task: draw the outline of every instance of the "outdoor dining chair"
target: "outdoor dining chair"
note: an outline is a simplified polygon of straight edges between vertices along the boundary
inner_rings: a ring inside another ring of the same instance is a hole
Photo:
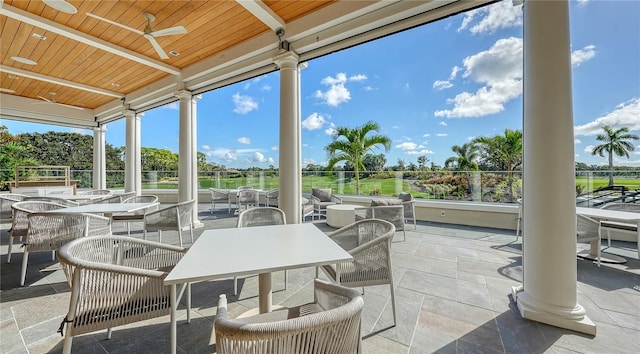
[[[358,353],[361,349],[361,315],[364,304],[363,296],[357,291],[317,279],[314,282],[314,302],[291,308],[239,319],[229,319],[226,295],[222,294],[219,298],[217,312],[214,321],[214,327],[216,342],[216,353],[221,354],[245,354],[262,353],[281,354]]]
[[[580,214],[576,214],[577,220],[577,242],[582,243],[588,242],[597,241],[597,264],[599,268],[601,264],[601,227],[600,222],[586,216]]]
[[[23,199],[28,196],[26,195],[14,193],[0,193],[0,214],[3,214],[7,212],[11,213],[12,211],[11,206],[13,203],[23,201]]]
[[[209,188],[209,189],[211,196],[211,207],[210,214],[213,214],[215,207],[216,202],[222,202],[226,203],[228,208],[228,212],[230,213],[231,206],[231,200],[229,191],[224,190],[215,188]]]
[[[91,236],[111,236],[111,219],[101,216],[93,214],[77,214],[46,212],[28,213],[28,230],[25,238],[21,272],[20,285],[24,287],[29,254],[33,252],[52,251],[52,259],[55,259],[55,253],[62,245],[80,237]]]
[[[127,229],[127,235],[130,236],[130,223],[135,222],[144,222],[144,214],[157,209],[157,206],[156,206],[145,209],[143,209],[129,213],[117,213],[112,216],[112,220],[115,222],[122,222],[126,223]],[[158,201],[158,197],[154,195],[142,195],[140,196],[133,196],[126,199],[121,202],[123,203],[155,203]]]
[[[180,247],[183,247],[182,231],[188,229],[190,233],[191,243],[193,243],[193,226],[192,215],[196,201],[191,199],[190,201],[186,201],[145,213],[143,217],[144,225],[143,231],[144,233],[143,237],[146,241],[148,231],[158,231],[159,242],[162,242],[162,231],[166,231],[173,230],[178,231]]]
[[[394,324],[396,324],[396,313],[394,287],[391,259],[391,242],[395,233],[395,226],[388,221],[376,219],[365,219],[346,226],[327,235],[354,258],[350,261],[316,267],[316,279],[319,275],[320,268],[332,282],[349,287],[363,287],[363,292],[365,286],[382,285],[389,284],[390,292]]]
[[[26,197],[22,200],[27,201],[42,201],[60,204],[66,207],[78,206],[79,204],[80,203],[74,201],[56,197],[38,196],[29,196],[31,197]]]
[[[607,231],[608,247],[611,247],[611,236],[610,234],[612,230],[623,232],[629,232],[637,234],[638,230],[637,224],[633,224],[615,221],[613,220],[601,220],[601,228]],[[640,204],[630,203],[607,203],[601,207],[601,209],[640,213]],[[640,256],[640,245],[638,245],[639,254]],[[637,241],[640,242],[640,239]]]
[[[122,236],[81,237],[62,246],[58,253],[58,258],[71,289],[69,309],[58,330],[64,337],[63,353],[70,354],[73,337],[80,335],[108,328],[107,338],[111,338],[111,329],[114,327],[158,317],[169,315],[171,307],[170,300],[170,286],[164,286],[164,279],[186,252],[185,248]],[[186,289],[187,311],[190,311],[190,285]]]
[[[24,201],[13,203],[11,207],[13,216],[11,229],[9,236],[7,259],[7,263],[10,263],[12,254],[12,248],[15,238],[19,238],[21,239],[27,235],[28,229],[28,216],[30,213],[54,210],[65,208],[65,206],[55,203],[40,201]]]
[[[319,219],[322,215],[326,217],[326,207],[330,205],[342,204],[342,199],[339,197],[333,194],[330,188],[328,189],[312,188],[312,192],[310,198],[314,205],[314,216],[317,215]]]
[[[395,231],[403,231],[403,240],[406,240],[405,221],[406,221],[404,213],[405,207],[400,203],[393,205],[383,205],[379,203],[386,201],[393,202],[399,202],[399,200],[388,199],[390,200],[381,199],[383,200],[372,200],[371,205],[373,206],[358,208],[354,210],[355,216],[355,220],[357,221],[365,219],[379,219],[391,222],[395,227]]]
[[[273,207],[257,207],[255,208],[247,209],[239,214],[236,227],[239,228],[272,225],[286,225],[286,217],[283,210]],[[237,296],[237,275],[234,279],[234,295]],[[284,275],[285,291],[287,286],[288,273],[286,269]]]
[[[114,194],[112,190],[104,189],[96,189],[98,190],[93,190],[85,191],[78,194],[81,195],[103,195],[105,196]]]
[[[254,189],[240,189],[237,193],[237,198],[238,212],[242,211],[243,207],[247,210],[252,207],[257,207],[259,204],[259,191]]]

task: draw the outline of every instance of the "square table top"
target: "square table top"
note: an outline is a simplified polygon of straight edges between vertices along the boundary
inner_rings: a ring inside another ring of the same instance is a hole
[[[159,204],[157,201],[153,203],[120,203],[98,204],[89,204],[70,207],[53,210],[50,212],[61,213],[104,213],[108,214],[117,213],[123,213],[132,212],[151,207],[155,206]]]
[[[205,230],[164,280],[165,284],[176,284],[222,278],[234,276],[270,272],[280,270],[334,263],[351,260],[352,256],[311,223],[276,225],[240,228]]]
[[[598,219],[616,220],[621,221],[634,222],[640,222],[640,213],[625,211],[603,209],[582,207],[576,207],[576,213],[579,214]]]

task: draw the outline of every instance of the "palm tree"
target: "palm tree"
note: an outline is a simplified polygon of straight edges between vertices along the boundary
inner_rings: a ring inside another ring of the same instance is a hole
[[[453,168],[459,171],[466,171],[468,188],[467,189],[470,194],[472,190],[471,185],[470,171],[474,171],[478,170],[478,166],[476,160],[478,156],[477,150],[474,144],[466,143],[460,146],[456,145],[452,146],[452,151],[457,154],[457,156],[448,158],[445,162],[445,168]]]
[[[365,155],[381,144],[385,149],[385,152],[389,152],[392,142],[390,138],[386,136],[377,134],[369,136],[366,135],[371,132],[379,132],[380,130],[378,123],[370,121],[360,126],[352,129],[347,127],[338,127],[333,136],[333,141],[324,148],[328,154],[328,169],[332,169],[336,163],[343,161],[348,162],[354,166],[356,182],[356,194],[360,195],[359,176],[359,171],[364,168],[363,160]]]
[[[609,174],[609,186],[613,186],[613,153],[620,157],[626,156],[625,157],[629,158],[629,152],[634,151],[635,147],[629,140],[639,140],[640,136],[629,133],[629,128],[624,127],[614,130],[611,126],[607,125],[603,127],[605,134],[598,134],[596,138],[599,141],[603,141],[604,143],[595,147],[592,152],[592,156],[597,154],[604,158],[604,152],[608,152]]]
[[[513,203],[513,192],[512,188],[513,180],[513,170],[519,166],[522,162],[522,137],[523,139],[522,131],[516,130],[505,129],[504,136],[498,135],[491,137],[479,137],[474,140],[485,151],[487,158],[497,165],[499,169],[506,169],[507,173],[507,180],[509,191],[509,199]]]

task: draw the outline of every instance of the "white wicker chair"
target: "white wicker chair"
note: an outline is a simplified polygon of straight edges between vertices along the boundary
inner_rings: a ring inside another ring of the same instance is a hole
[[[193,225],[192,214],[195,204],[195,200],[190,200],[149,212],[144,215],[144,239],[146,240],[148,231],[158,231],[159,242],[162,242],[162,231],[174,230],[178,231],[180,246],[183,247],[182,232],[183,230],[188,229],[190,233],[191,243],[193,243]]]
[[[261,194],[264,198],[264,200],[260,202],[265,206],[270,207],[278,207],[279,205],[279,189],[271,189]]]
[[[78,206],[79,204],[78,202],[61,198],[56,197],[38,196],[32,196],[30,197],[26,197],[22,200],[25,201],[41,201],[55,203],[68,207]]]
[[[213,214],[213,210],[215,209],[215,203],[218,202],[224,202],[227,204],[228,208],[228,212],[230,213],[231,206],[231,197],[229,191],[221,190],[223,189],[210,188],[211,200],[211,209],[210,213]]]
[[[327,235],[353,256],[352,261],[342,262],[335,265],[325,265],[316,268],[316,279],[318,275],[318,268],[322,269],[327,276],[335,283],[349,287],[359,287],[389,284],[394,324],[396,324],[396,315],[394,289],[391,259],[391,242],[395,232],[395,226],[387,221],[376,219],[365,219],[346,226]]]
[[[63,353],[71,353],[72,337],[103,329],[108,329],[107,337],[111,338],[111,328],[122,325],[170,314],[170,287],[164,285],[164,279],[186,252],[185,248],[122,236],[81,237],[62,246],[58,253],[58,258],[71,288],[69,310],[59,329],[64,338]],[[187,285],[187,297],[191,295]],[[191,302],[187,299],[187,306]]]
[[[322,215],[326,217],[326,207],[330,205],[342,204],[342,199],[332,193],[331,189],[326,189],[312,188],[312,193],[310,197],[314,205],[314,216],[317,215],[319,219]]]
[[[78,194],[83,195],[102,195],[106,196],[114,194],[113,193],[113,191],[105,189],[96,189],[98,190],[93,190],[85,191]]]
[[[29,225],[27,216],[31,213],[45,211],[55,210],[63,208],[65,207],[55,203],[40,201],[24,201],[13,203],[11,207],[13,216],[11,230],[9,235],[9,239],[7,259],[7,263],[10,263],[12,254],[13,238],[20,238],[27,236],[28,228]]]
[[[404,206],[400,204],[396,205],[383,205],[367,207],[358,208],[354,210],[355,214],[355,220],[357,221],[365,219],[379,219],[389,221],[395,226],[395,231],[403,231],[403,240],[406,240],[405,223]]]
[[[272,225],[282,225],[286,224],[286,217],[284,212],[280,209],[272,207],[255,207],[244,211],[239,214],[236,227],[239,228]],[[234,277],[234,295],[237,296],[237,277]],[[285,281],[285,290],[287,287],[288,274],[285,269],[284,283]]]
[[[259,191],[254,189],[250,189],[240,189],[237,193],[237,200],[238,212],[242,211],[242,208],[248,209],[252,206],[257,207],[259,204]]]
[[[415,200],[412,195],[408,193],[403,192],[398,195],[398,199],[402,201],[401,203],[404,208],[404,214],[405,222],[411,219],[414,225],[414,230],[417,229],[417,224],[415,214]]]
[[[523,229],[523,202],[521,198],[519,198],[518,200],[517,198],[518,211],[518,215],[516,219],[517,220],[516,235],[516,241],[519,236],[520,236],[521,232]]]
[[[597,264],[600,268],[601,260],[601,231],[600,222],[583,215],[577,214],[577,242],[582,243],[589,242],[597,240]]]
[[[0,213],[4,213],[7,212],[11,213],[12,211],[11,206],[13,203],[23,201],[24,198],[29,196],[26,195],[14,193],[0,193]]]
[[[157,206],[139,210],[131,213],[118,213],[113,215],[112,218],[113,222],[125,222],[127,227],[127,235],[130,236],[130,223],[135,222],[144,222],[144,214],[157,209]],[[133,196],[126,199],[122,200],[122,203],[154,203],[158,201],[158,197],[154,195],[141,195],[139,196]]]
[[[295,308],[234,320],[229,320],[226,295],[220,295],[214,325],[216,344],[216,352],[220,354],[249,354],[260,353],[283,354],[344,354],[359,353],[361,345],[360,328],[361,316],[364,300],[358,291],[346,288],[316,279],[314,283],[315,301]]]
[[[52,259],[55,259],[55,252],[63,245],[77,238],[88,236],[111,236],[111,219],[93,214],[77,214],[46,212],[40,213],[31,213],[27,215],[28,221],[28,230],[24,244],[24,252],[22,262],[20,285],[24,286],[28,261],[29,253],[33,252],[52,251]]]
[[[611,247],[611,237],[610,232],[611,230],[623,232],[629,232],[633,233],[638,234],[638,224],[633,224],[620,222],[607,220],[601,220],[601,228],[607,231],[608,247]],[[609,203],[602,206],[601,209],[622,211],[629,212],[635,212],[640,213],[640,204],[628,203]],[[637,247],[639,256],[640,256],[640,237],[637,241],[638,243]]]

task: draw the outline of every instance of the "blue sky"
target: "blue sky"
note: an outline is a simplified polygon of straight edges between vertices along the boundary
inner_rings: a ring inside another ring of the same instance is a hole
[[[326,161],[325,147],[331,140],[331,132],[338,126],[354,127],[370,120],[376,121],[393,142],[392,150],[386,154],[388,165],[395,165],[400,158],[408,164],[423,155],[440,166],[452,155],[451,145],[460,145],[475,137],[502,134],[505,129],[522,129],[522,11],[508,0],[310,61],[302,73],[302,143],[303,167],[309,163],[322,164]],[[606,159],[590,153],[603,126],[626,127],[640,136],[640,0],[611,1],[581,0],[570,2],[576,161],[592,164],[606,164]],[[207,154],[209,161],[229,167],[278,166],[279,73],[275,72],[204,94],[198,105],[198,150]],[[178,103],[146,112],[141,121],[142,146],[164,148],[178,152]],[[11,133],[78,130],[6,120],[2,120]],[[125,146],[124,119],[107,125],[107,142],[114,146]],[[640,141],[636,141],[637,150],[628,158],[614,160],[616,165],[640,166]]]

